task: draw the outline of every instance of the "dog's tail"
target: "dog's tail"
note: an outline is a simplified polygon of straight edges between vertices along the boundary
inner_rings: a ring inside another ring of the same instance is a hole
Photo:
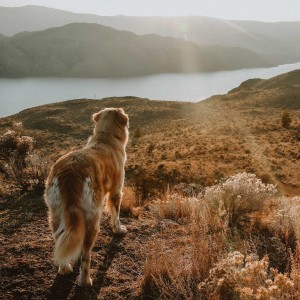
[[[80,199],[82,194],[74,189],[73,190],[72,185],[66,184],[60,184],[60,194],[62,202],[63,209],[61,219],[61,233],[58,233],[56,240],[55,246],[54,257],[55,262],[61,265],[65,265],[69,263],[74,260],[78,259],[81,253],[84,241],[85,235],[85,223],[84,212],[82,208]]]

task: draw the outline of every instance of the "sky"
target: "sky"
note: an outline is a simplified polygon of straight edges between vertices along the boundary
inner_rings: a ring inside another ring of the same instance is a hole
[[[269,22],[280,21],[300,21],[300,0],[0,0],[0,6],[9,6],[14,7],[28,5],[37,5],[55,8],[81,13],[89,13],[101,15],[115,15],[144,16],[183,16],[192,15],[205,16],[233,20],[257,20]]]

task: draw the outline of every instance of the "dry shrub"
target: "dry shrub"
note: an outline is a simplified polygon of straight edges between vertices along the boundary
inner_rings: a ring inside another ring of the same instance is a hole
[[[171,248],[167,241],[161,239],[159,244],[157,240],[148,245],[148,252],[144,267],[144,275],[142,283],[142,288],[144,295],[148,296],[155,299],[193,299],[195,295],[197,282],[191,278],[191,251],[190,246],[183,247],[178,249],[179,247]]]
[[[4,179],[6,185],[11,192],[18,190],[19,191],[42,190],[47,173],[47,169],[48,165],[34,149],[34,138],[22,134],[25,132],[21,122],[13,123],[12,130],[9,130],[0,137],[0,172]]]
[[[136,189],[133,187],[128,187],[124,186],[123,189],[123,195],[121,205],[121,211],[127,214],[137,217],[139,216],[143,209],[143,206],[142,208],[140,198],[139,196]]]
[[[230,177],[224,181],[214,186],[206,188],[203,194],[204,199],[211,205],[215,212],[218,212],[220,215],[227,214],[230,225],[236,224],[251,213],[262,210],[265,200],[270,198],[277,192],[276,187],[272,184],[265,184],[253,174],[246,173],[244,172]]]
[[[38,154],[31,154],[26,157],[24,167],[21,169],[14,166],[16,165],[15,161],[11,160],[7,167],[6,171],[10,181],[16,189],[22,192],[27,191],[33,191],[42,192],[44,188],[45,180],[47,176],[48,170],[48,162],[43,160],[43,158]]]
[[[300,242],[300,196],[295,196],[293,197],[277,197],[272,199],[270,203],[270,208],[268,212],[261,215],[259,221],[261,226],[268,229],[271,233],[280,237],[287,242],[288,245],[295,249],[297,242]]]
[[[291,259],[291,277],[294,283],[294,289],[297,294],[300,295],[300,242],[298,239],[296,251],[295,252]]]
[[[195,202],[200,201],[196,198],[184,197],[177,193],[171,193],[168,191],[163,195],[162,195],[161,199],[157,200],[155,205],[158,216],[163,219],[170,219],[180,223],[187,223],[191,221],[192,207]]]
[[[289,112],[283,112],[281,116],[281,123],[283,128],[289,129],[292,122],[292,119]]]
[[[208,276],[209,269],[219,260],[224,250],[226,242],[227,223],[220,220],[218,216],[211,214],[210,208],[202,199],[192,198],[184,198],[180,200],[180,196],[176,194],[168,197],[168,203],[163,203],[159,209],[163,213],[163,217],[173,218],[173,220],[182,220],[183,217],[188,222],[184,228],[186,232],[184,236],[175,232],[167,234],[164,240],[156,237],[147,248],[147,257],[144,268],[144,275],[142,283],[142,289],[145,295],[161,299],[198,299],[197,284]],[[172,207],[177,213],[171,214]]]
[[[218,262],[215,267],[210,270],[209,277],[198,286],[199,291],[205,299],[258,299],[265,300],[274,299],[299,299],[299,295],[296,289],[292,278],[291,278],[286,274],[278,273],[278,271],[274,269],[269,269],[268,258],[267,256],[260,260],[254,255],[250,255],[246,256],[237,251],[230,253],[223,259]]]

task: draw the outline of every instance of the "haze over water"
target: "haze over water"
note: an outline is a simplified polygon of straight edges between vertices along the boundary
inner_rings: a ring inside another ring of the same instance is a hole
[[[217,94],[223,94],[236,87],[242,82],[248,79],[255,78],[267,79],[280,74],[300,68],[300,62],[293,64],[283,65],[271,68],[261,68],[190,74],[162,74],[136,77],[116,78],[42,78],[0,79],[0,117],[2,117],[14,114],[24,109],[44,104],[67,100],[84,98],[95,99],[100,99],[105,97],[122,96],[134,96],[152,99],[163,100],[188,101],[197,102]]]

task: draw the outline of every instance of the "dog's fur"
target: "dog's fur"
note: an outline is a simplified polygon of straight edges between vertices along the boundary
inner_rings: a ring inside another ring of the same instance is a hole
[[[95,123],[94,133],[89,139],[85,147],[79,150],[71,152],[61,157],[52,167],[46,182],[45,200],[49,210],[49,222],[55,242],[54,260],[59,266],[59,274],[66,274],[72,271],[71,262],[81,257],[81,269],[79,279],[79,286],[92,286],[90,275],[90,261],[91,253],[99,228],[99,224],[105,197],[107,196],[113,231],[118,234],[126,233],[126,227],[120,224],[119,215],[124,177],[124,166],[126,159],[125,149],[128,138],[128,117],[121,108],[108,108],[92,115]]]

